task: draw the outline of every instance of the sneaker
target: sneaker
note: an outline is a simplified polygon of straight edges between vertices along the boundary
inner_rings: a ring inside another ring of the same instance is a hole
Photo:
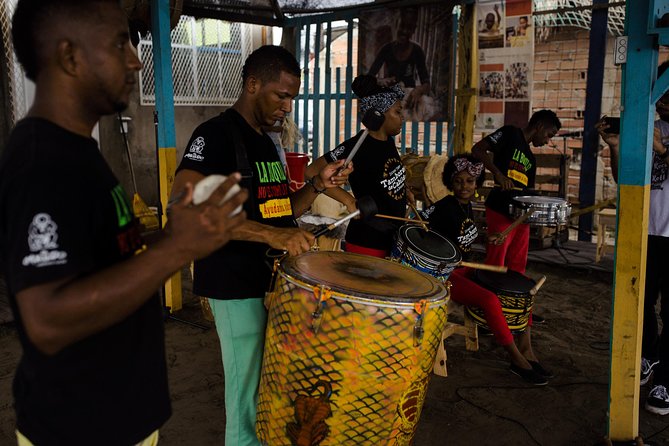
[[[653,373],[654,368],[659,364],[659,360],[648,360],[642,357],[641,363],[641,367],[640,386],[646,385]]]
[[[535,361],[528,360],[528,362],[531,366],[534,371],[543,377],[548,379],[553,378],[554,378],[554,375],[552,371],[547,369],[542,366],[539,362]]]
[[[533,369],[524,369],[512,363],[510,366],[510,371],[520,377],[527,382],[537,386],[542,386],[547,384],[548,382],[544,377],[539,374]]]
[[[651,390],[646,401],[645,405],[645,409],[652,413],[661,415],[665,415],[669,414],[669,393],[667,392],[667,388],[663,385],[655,385]]]

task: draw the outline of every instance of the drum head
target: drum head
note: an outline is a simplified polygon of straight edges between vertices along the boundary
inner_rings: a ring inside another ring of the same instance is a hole
[[[512,199],[526,205],[537,205],[566,204],[566,200],[560,198],[541,196],[517,196]]]
[[[492,291],[516,294],[527,294],[534,286],[536,282],[528,277],[515,271],[509,270],[505,273],[496,272],[484,270],[475,270],[475,278],[477,282],[483,285],[488,289]]]
[[[404,225],[399,230],[399,235],[409,246],[415,253],[439,263],[446,263],[450,264],[460,262],[462,257],[459,251],[454,244],[445,237],[434,231],[425,231],[421,226],[415,225]]]
[[[443,299],[447,296],[447,290],[438,280],[397,263],[369,256],[335,251],[331,252],[309,252],[293,257],[289,257],[281,262],[281,268],[289,276],[307,283],[312,286],[326,286],[334,291],[345,295],[378,300],[386,300],[403,303],[412,303],[420,300],[435,301]]]

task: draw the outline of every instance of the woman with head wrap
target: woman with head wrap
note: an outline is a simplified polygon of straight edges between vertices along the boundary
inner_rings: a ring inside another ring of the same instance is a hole
[[[395,145],[394,136],[400,133],[403,124],[402,107],[403,91],[399,85],[384,87],[378,85],[375,76],[362,75],[353,80],[352,89],[359,99],[360,117],[372,116],[377,118],[370,121],[363,118],[363,123],[367,126],[368,135],[364,140],[353,158],[354,171],[348,176],[353,193],[356,197],[369,196],[377,203],[378,213],[400,217],[405,217],[407,199],[405,183],[406,173]],[[377,218],[372,218],[365,220],[352,220],[347,229],[345,251],[381,257],[386,257],[391,249],[394,237],[399,225],[393,221]],[[365,136],[363,131],[352,137],[318,159],[307,168],[306,177],[311,177],[329,162],[347,158],[358,140]],[[335,188],[326,193],[346,205],[350,212],[355,210],[355,199],[343,189]]]
[[[462,253],[464,260],[470,260],[471,246],[478,236],[478,229],[473,219],[471,199],[476,194],[476,188],[482,184],[484,176],[484,166],[482,162],[470,155],[458,155],[449,159],[445,166],[442,178],[445,186],[454,193],[445,197],[423,212],[423,217],[429,220],[430,229],[437,231],[456,244]],[[518,336],[517,346],[504,316],[498,296],[493,292],[479,285],[471,279],[471,269],[464,267],[458,267],[448,276],[451,283],[451,299],[463,305],[482,308],[487,323],[499,344],[503,346],[508,353],[511,361],[510,368],[512,372],[534,385],[545,385],[552,374],[539,364],[531,348],[530,330],[528,329]]]

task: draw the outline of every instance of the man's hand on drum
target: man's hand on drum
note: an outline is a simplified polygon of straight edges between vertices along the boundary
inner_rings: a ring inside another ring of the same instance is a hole
[[[502,233],[497,233],[493,234],[488,235],[488,243],[490,244],[497,245],[501,245],[505,242],[506,236],[501,234]]]
[[[312,233],[298,228],[273,228],[271,237],[269,244],[272,248],[287,251],[289,255],[294,256],[309,251],[314,244],[316,239]]]
[[[495,180],[499,183],[502,190],[511,190],[515,188],[513,181],[502,173],[498,171],[495,175]]]
[[[192,183],[187,183],[178,201],[171,206],[169,220],[165,230],[166,238],[183,247],[183,251],[190,252],[188,259],[200,258],[204,257],[228,242],[231,237],[231,231],[246,220],[246,215],[244,211],[233,215],[234,211],[248,198],[248,191],[242,189],[227,200],[225,198],[228,190],[238,183],[241,178],[238,173],[234,173],[220,186],[213,192],[207,200],[198,205],[192,205],[193,189]]]
[[[348,177],[353,170],[353,162],[350,162],[348,166],[340,171],[344,164],[345,160],[339,160],[335,162],[329,163],[319,172],[318,176],[322,183],[324,188],[329,188],[340,187],[344,185],[348,182]]]

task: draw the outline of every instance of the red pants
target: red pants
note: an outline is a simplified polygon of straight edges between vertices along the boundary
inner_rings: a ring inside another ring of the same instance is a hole
[[[524,274],[526,269],[527,259],[529,244],[529,224],[520,224],[509,233],[505,240],[501,245],[487,244],[486,252],[487,252],[485,263],[491,265],[506,266],[510,269]],[[508,217],[486,207],[486,218],[489,235],[502,232],[513,222]]]
[[[448,280],[452,283],[451,292],[451,299],[460,304],[467,306],[475,306],[481,308],[484,312],[486,321],[494,335],[497,342],[501,345],[510,345],[513,341],[513,337],[502,312],[502,308],[498,296],[494,293],[476,283],[471,278],[471,269],[462,267],[454,270],[450,275]]]
[[[366,247],[350,243],[349,241],[344,244],[344,251],[354,253],[376,257],[381,258],[386,258],[389,254],[387,251],[371,248]]]

